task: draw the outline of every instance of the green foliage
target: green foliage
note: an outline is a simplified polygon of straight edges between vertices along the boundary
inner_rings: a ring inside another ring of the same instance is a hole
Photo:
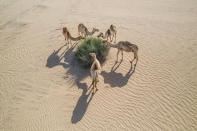
[[[105,43],[102,42],[100,38],[85,38],[79,45],[76,50],[75,53],[76,58],[81,62],[83,66],[88,67],[91,65],[93,60],[89,54],[90,53],[96,53],[97,57],[98,60],[102,63],[103,63],[107,55],[109,50],[109,46]]]

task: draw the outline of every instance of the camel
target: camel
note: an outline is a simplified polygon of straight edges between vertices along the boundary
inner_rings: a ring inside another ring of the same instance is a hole
[[[99,81],[99,74],[101,70],[101,66],[100,63],[96,57],[96,54],[94,53],[90,53],[90,54],[93,58],[94,60],[91,66],[90,71],[92,78],[92,84],[90,85],[93,85],[93,92],[94,94],[98,89],[97,88],[97,84]],[[96,91],[95,90],[96,88]]]
[[[108,43],[108,39],[109,37],[111,42],[112,41],[111,36],[112,38],[112,34],[110,30],[111,29],[108,29],[105,34],[104,36],[102,32],[98,35],[97,36],[98,38],[103,37],[101,38],[106,39],[107,37],[107,41]]]
[[[83,37],[81,36],[75,37],[77,38],[72,37],[67,27],[63,27],[63,32],[62,32],[65,38],[65,42],[66,40],[69,46],[69,43],[72,44],[71,41],[72,40],[73,41],[77,41],[81,39],[83,39]]]
[[[133,65],[136,66],[137,65],[138,59],[138,46],[127,41],[119,41],[119,42],[115,44],[111,44],[111,43],[106,41],[105,39],[103,42],[107,42],[110,46],[110,47],[117,48],[118,49],[117,56],[117,60],[116,60],[118,63],[118,56],[121,51],[122,56],[122,60],[120,61],[123,61],[123,51],[128,52],[133,52],[134,54],[134,58],[130,61],[131,65],[132,63],[136,58],[136,63]]]
[[[115,41],[113,42],[116,42],[116,32],[117,34],[116,25],[115,27],[112,23],[110,26],[110,29],[112,37],[112,41],[110,42],[112,42],[114,37],[115,37]]]
[[[116,32],[117,34],[116,27],[114,25],[110,25],[110,28],[106,31],[105,36],[102,32],[98,35],[96,36],[99,37],[103,37],[101,38],[106,39],[107,37],[107,42],[109,37],[110,39],[110,43],[111,41],[112,43],[115,36],[115,41],[113,42],[116,42]]]
[[[99,31],[99,29],[93,28],[93,29],[90,33],[87,28],[84,24],[80,23],[78,26],[78,34],[85,37],[88,36],[90,36],[94,34],[94,33]]]

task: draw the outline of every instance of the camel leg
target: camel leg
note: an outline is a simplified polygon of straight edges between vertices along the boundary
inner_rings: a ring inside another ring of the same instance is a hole
[[[116,32],[115,34],[115,44],[116,42]]]
[[[67,44],[69,47],[69,39],[67,37]]]
[[[95,82],[95,90],[96,88],[95,93],[98,89],[97,88],[97,83],[98,83],[96,79]]]
[[[84,37],[87,37],[87,35],[85,31],[84,33]]]
[[[72,46],[72,42],[70,38],[70,43]]]
[[[96,84],[95,86],[96,82],[95,84],[95,78],[93,81],[93,95],[95,92],[95,88]]]
[[[70,46],[71,42],[70,44],[71,40],[69,38],[68,41],[68,45],[70,49]]]
[[[65,38],[65,45],[65,46],[69,43],[66,43],[67,42],[67,38]]]
[[[123,50],[121,50],[122,57],[121,61],[123,61]]]
[[[92,79],[92,81],[91,85],[95,84],[94,83],[94,79]]]
[[[112,36],[110,36],[110,42],[112,42]]]
[[[131,65],[132,63],[135,59],[134,57],[133,60],[130,61]]]
[[[94,93],[95,87],[95,78],[93,81],[93,89],[92,87],[93,91],[92,93],[94,94],[95,92]]]
[[[120,50],[118,48],[117,56],[117,60],[116,60],[118,63],[118,57]]]
[[[116,36],[114,32],[113,38],[114,44],[116,41]]]
[[[138,56],[136,52],[135,55],[136,61],[135,65],[136,67],[138,60]]]
[[[134,53],[134,57],[133,60],[130,61],[131,65],[132,63],[136,58],[137,57],[136,53]],[[136,64],[135,63],[135,65],[136,65]]]
[[[113,42],[114,37],[114,33],[112,36],[112,38],[111,42]]]

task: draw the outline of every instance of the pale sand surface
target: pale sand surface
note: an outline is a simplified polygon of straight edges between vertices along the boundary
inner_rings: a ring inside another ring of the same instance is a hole
[[[55,131],[78,130],[176,130],[192,131],[197,130],[197,1],[195,0],[125,0],[102,0],[98,1],[88,0],[0,0],[0,131]],[[70,30],[71,34],[75,37],[77,36],[77,25],[82,22],[91,30],[94,26],[104,33],[111,23],[115,24],[118,30],[117,37],[118,41],[123,40],[127,40],[139,46],[139,61],[134,73],[128,61],[134,56],[130,53],[124,53],[124,60],[114,73],[110,71],[115,62],[117,49],[111,49],[106,62],[102,66],[103,71],[100,79],[99,88],[95,95],[91,95],[87,89],[91,82],[89,74],[86,70],[81,69],[73,59],[72,49],[68,50],[64,45],[65,41],[61,31],[55,29],[67,26]],[[55,49],[56,53],[52,54]],[[131,69],[130,73],[127,72]]]

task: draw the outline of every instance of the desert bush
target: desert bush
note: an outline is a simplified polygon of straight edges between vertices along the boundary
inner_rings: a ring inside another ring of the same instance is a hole
[[[105,43],[104,44],[100,38],[86,38],[80,43],[79,44],[75,52],[75,56],[84,67],[90,67],[90,64],[91,66],[93,60],[89,54],[90,53],[94,53],[92,52],[96,53],[98,61],[99,60],[102,64],[105,60],[109,50],[109,46]]]

